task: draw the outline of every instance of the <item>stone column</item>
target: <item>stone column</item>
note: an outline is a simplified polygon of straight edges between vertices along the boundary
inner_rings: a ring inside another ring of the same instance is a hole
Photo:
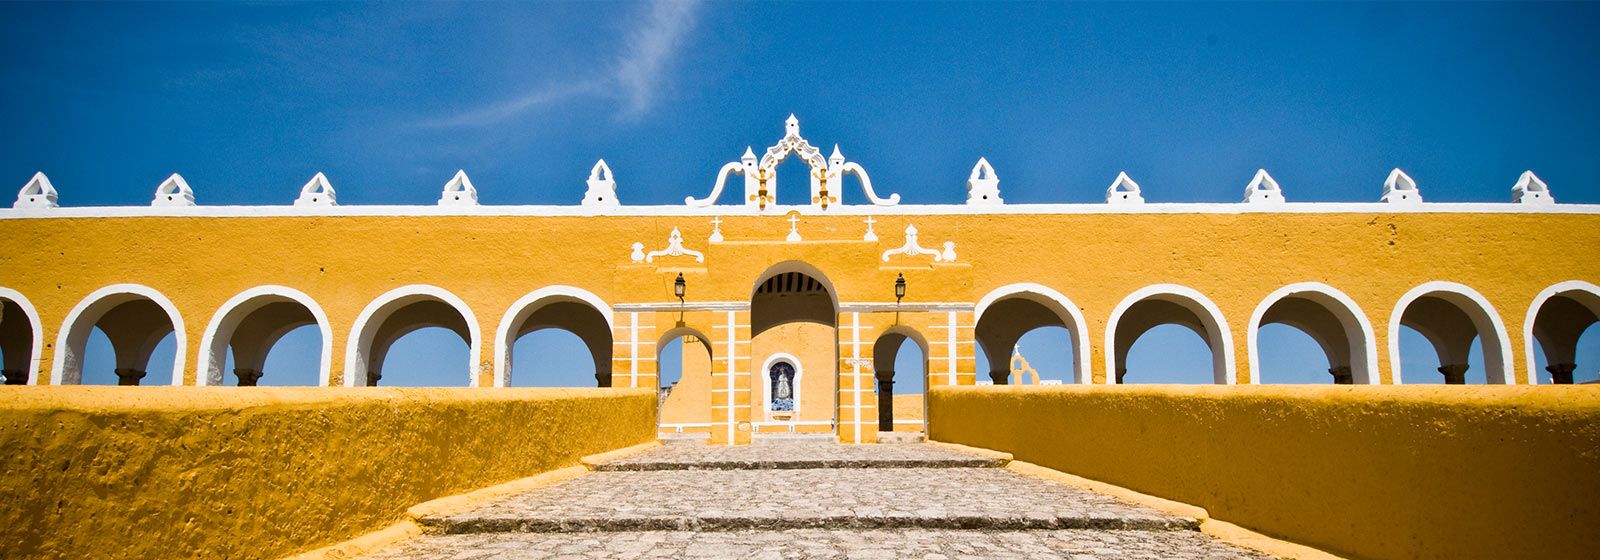
[[[1444,375],[1446,384],[1455,385],[1460,385],[1465,384],[1465,374],[1469,367],[1467,364],[1458,364],[1454,365],[1439,366],[1438,371]]]
[[[140,384],[140,380],[148,373],[146,371],[129,368],[116,368],[115,372],[119,379],[119,386],[136,386]]]
[[[1328,372],[1333,376],[1335,384],[1344,385],[1350,385],[1354,383],[1352,369],[1350,366],[1339,366],[1328,369]]]
[[[366,386],[371,387],[378,386],[378,382],[382,377],[381,373],[375,370],[368,369],[367,375]]]
[[[894,431],[893,398],[893,371],[877,372],[878,419],[879,431]]]
[[[1004,371],[994,370],[996,371],[991,371],[990,376],[994,385],[1005,385],[1009,383],[1010,371],[1008,370]]]
[[[4,385],[25,385],[29,379],[23,370],[0,370],[0,376],[4,376]],[[1568,377],[1570,383],[1570,369]]]
[[[1129,370],[1125,367],[1117,367],[1115,372],[1116,380],[1116,384],[1121,384],[1125,383],[1125,377]]]
[[[1552,374],[1552,380],[1554,384],[1574,384],[1574,372],[1577,364],[1572,363],[1561,363],[1559,364],[1552,364],[1546,367],[1546,370]],[[7,377],[9,382],[9,374]]]
[[[261,370],[257,370],[248,368],[236,368],[234,372],[238,378],[238,386],[257,386],[259,379],[265,374]]]

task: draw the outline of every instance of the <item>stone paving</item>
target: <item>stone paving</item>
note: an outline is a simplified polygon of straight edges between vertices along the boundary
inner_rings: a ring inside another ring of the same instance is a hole
[[[704,470],[764,469],[871,468],[936,467],[996,467],[1005,464],[1001,460],[952,451],[942,447],[910,444],[882,445],[846,445],[806,442],[739,446],[720,446],[685,444],[664,445],[643,453],[597,465],[595,471]]]
[[[925,444],[871,445],[787,443],[779,445],[739,446],[670,445],[595,466],[597,472],[510,497],[465,512],[418,520],[431,533],[366,557],[370,560],[512,558],[1078,558],[1270,558],[1205,536],[1194,519],[1167,514],[1106,496],[999,468],[1004,462]]]
[[[777,531],[695,532],[689,531],[649,531],[618,533],[593,533],[429,535],[364,558],[368,560],[407,560],[414,559],[491,560],[564,558],[587,559],[689,558],[766,559],[876,559],[1065,558],[1076,560],[1145,559],[1199,560],[1268,559],[1266,555],[1224,544],[1195,531],[1098,531],[1094,530],[984,531],[911,529],[853,531],[845,530],[801,529]]]

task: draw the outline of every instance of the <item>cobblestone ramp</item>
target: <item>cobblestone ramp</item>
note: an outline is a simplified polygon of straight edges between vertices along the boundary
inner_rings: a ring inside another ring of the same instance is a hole
[[[748,558],[1050,557],[1093,558],[1268,558],[1201,535],[1195,519],[1167,514],[1110,497],[1001,469],[1004,461],[958,453],[926,444],[848,446],[807,443],[735,447],[672,445],[597,466],[592,473],[457,514],[419,519],[429,534],[368,557],[373,560],[425,558]]]

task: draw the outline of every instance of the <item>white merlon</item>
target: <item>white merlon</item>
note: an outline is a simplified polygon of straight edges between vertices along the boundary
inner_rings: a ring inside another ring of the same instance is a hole
[[[58,204],[58,193],[44,173],[40,170],[31,178],[19,192],[18,196],[13,206],[15,208],[56,208]]]
[[[459,170],[444,186],[441,197],[438,203],[441,206],[475,206],[479,204],[478,193],[464,170]]]
[[[970,174],[967,181],[968,195],[967,204],[977,206],[995,206],[1003,204],[998,186],[999,180],[992,166],[984,157],[980,157]]]
[[[1522,173],[1512,190],[1512,196],[1513,202],[1525,204],[1554,204],[1555,200],[1547,184],[1536,176],[1532,171],[1528,170]]]
[[[1144,203],[1139,185],[1124,172],[1120,172],[1106,192],[1106,203],[1111,204],[1140,204]]]
[[[317,172],[302,188],[299,196],[294,203],[295,206],[337,206],[336,193],[330,182],[322,172]]]
[[[185,180],[178,173],[173,173],[157,187],[151,206],[196,206],[194,193]]]
[[[1394,168],[1385,180],[1383,194],[1379,202],[1402,204],[1417,204],[1423,202],[1417,183],[1408,175],[1398,168]]]
[[[1281,203],[1285,201],[1280,186],[1277,181],[1270,176],[1265,169],[1258,169],[1252,180],[1246,187],[1244,203]]]
[[[593,167],[587,181],[587,190],[581,202],[582,206],[616,207],[620,205],[616,192],[617,184],[612,171],[602,158]]]

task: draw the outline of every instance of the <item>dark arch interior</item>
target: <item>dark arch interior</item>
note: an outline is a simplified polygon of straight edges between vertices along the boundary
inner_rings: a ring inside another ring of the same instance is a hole
[[[403,338],[412,339],[406,335],[425,329],[438,328],[445,329],[457,335],[464,345],[471,345],[470,330],[465,317],[454,307],[443,301],[435,299],[424,299],[405,304],[391,313],[376,328],[369,350],[366,385],[377,386],[383,377],[383,369],[388,356]],[[469,372],[450,373],[443,370],[428,376],[433,379],[465,380]],[[460,381],[452,382],[441,381],[434,383],[407,383],[409,384],[446,386],[461,385]]]
[[[10,300],[0,299],[0,376],[4,376],[4,385],[26,385],[33,374],[32,350],[35,343],[32,325],[20,305]]]
[[[1216,355],[1219,345],[1209,337],[1205,323],[1198,314],[1182,304],[1164,299],[1144,299],[1128,307],[1117,323],[1114,335],[1114,356],[1116,384],[1129,382],[1130,369],[1128,364],[1136,343],[1148,333],[1157,335],[1162,341],[1164,346],[1178,344],[1182,340],[1178,333],[1166,328],[1157,329],[1165,325],[1174,325],[1190,332],[1197,336],[1210,355],[1202,362],[1197,358],[1190,362],[1201,362],[1190,366],[1197,371],[1208,371],[1212,374],[1206,382],[1213,382],[1222,374],[1217,371]],[[1159,372],[1177,375],[1179,379],[1198,378],[1185,371],[1172,372]],[[1152,372],[1134,372],[1131,380],[1136,381]]]
[[[1408,371],[1402,378],[1409,383],[1426,382],[1430,380],[1441,380],[1446,384],[1466,384],[1469,377],[1470,363],[1474,350],[1474,342],[1484,340],[1471,316],[1457,304],[1436,295],[1425,295],[1412,301],[1402,313],[1401,326],[1412,330],[1421,335],[1432,347],[1437,358],[1436,376],[1422,376]],[[1402,343],[1402,362],[1410,354]],[[1476,379],[1482,375],[1472,375]]]
[[[1580,365],[1590,370],[1595,369],[1593,364],[1577,364],[1577,357],[1580,339],[1591,326],[1600,321],[1593,308],[1580,302],[1578,298],[1588,299],[1593,303],[1600,298],[1584,292],[1571,292],[1566,294],[1559,294],[1546,300],[1536,313],[1532,331],[1546,364],[1545,368],[1553,384],[1571,384],[1575,382],[1576,373]]]
[[[986,360],[990,378],[995,385],[1009,384],[1012,358],[1017,343],[1030,332],[1043,327],[1060,327],[1069,333],[1063,340],[1053,341],[1052,344],[1061,344],[1075,352],[1069,325],[1054,311],[1042,304],[1024,297],[1009,297],[998,301],[985,309],[975,328],[975,336],[983,356]],[[1072,375],[1077,372],[1074,364]],[[978,367],[986,365],[981,362]]]
[[[911,386],[897,391],[904,394],[919,392],[918,387],[925,391],[927,385],[926,376],[927,349],[917,340],[903,333],[891,331],[879,337],[873,347],[873,367],[878,403],[878,429],[882,432],[894,431],[895,399],[897,384],[906,384]],[[917,358],[914,362],[901,359],[903,354],[909,353]],[[902,366],[914,367],[912,371],[899,371]]]
[[[604,315],[589,304],[570,301],[557,301],[540,306],[532,312],[513,330],[512,341],[514,359],[508,365],[508,386],[614,386],[612,366],[613,352],[613,336]],[[579,384],[576,379],[585,373],[592,375],[593,381]],[[571,352],[587,352],[587,360],[572,359]],[[579,368],[585,371],[553,371],[549,368]],[[518,353],[519,348],[529,354],[525,357]]]
[[[1298,331],[1312,340],[1326,359],[1326,380],[1336,384],[1354,384],[1352,341],[1339,317],[1323,304],[1304,297],[1291,296],[1281,299],[1268,308],[1261,318],[1260,327],[1264,328],[1270,325],[1281,325]],[[1265,383],[1288,376],[1284,369],[1298,367],[1310,368],[1310,364],[1303,362],[1292,364],[1270,364],[1264,359],[1269,353],[1258,330],[1257,348],[1261,361],[1262,373],[1258,382]]]
[[[786,272],[771,276],[758,285],[751,302],[752,337],[780,325],[793,322],[809,322],[836,327],[836,316],[832,297],[825,284],[809,275],[799,272]]]
[[[287,334],[301,327],[317,325],[316,319],[311,310],[299,302],[287,299],[275,299],[251,311],[239,322],[227,343],[232,363],[231,372],[238,386],[255,386],[265,375],[265,365],[269,354]],[[321,341],[318,335],[316,349],[320,352]],[[319,358],[313,367],[321,367]]]

